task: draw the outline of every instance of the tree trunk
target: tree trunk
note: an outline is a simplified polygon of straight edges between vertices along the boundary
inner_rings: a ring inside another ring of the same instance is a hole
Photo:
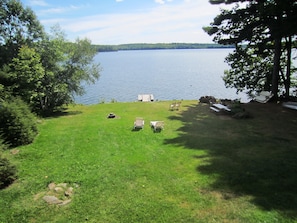
[[[292,38],[291,35],[288,39],[287,44],[286,42],[287,54],[287,63],[286,72],[285,89],[285,98],[288,99],[290,95],[290,91],[289,93],[291,82],[291,54],[292,48],[291,50],[292,44]]]
[[[278,93],[279,77],[280,67],[281,49],[281,37],[276,37],[274,41],[274,63],[273,68],[272,81],[272,85],[271,90],[274,95],[275,99],[279,98],[278,97]]]

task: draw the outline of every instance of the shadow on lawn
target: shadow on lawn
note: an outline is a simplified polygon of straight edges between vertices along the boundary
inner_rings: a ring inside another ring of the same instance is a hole
[[[56,111],[49,114],[44,114],[44,117],[47,118],[58,118],[64,116],[72,116],[82,114],[82,112],[80,111],[67,111],[66,109],[64,110]]]
[[[204,174],[217,174],[218,178],[212,186],[212,189],[231,192],[238,196],[243,195],[249,195],[253,197],[253,202],[257,205],[266,210],[277,210],[286,216],[293,218],[297,217],[297,133],[296,129],[297,125],[297,112],[285,110],[279,105],[262,105],[253,103],[245,104],[245,109],[253,115],[252,119],[238,120],[225,116],[217,115],[209,111],[209,106],[197,105],[190,106],[178,116],[172,116],[168,119],[179,120],[184,124],[179,130],[179,137],[172,139],[167,139],[164,144],[172,144],[184,146],[185,148],[206,151],[206,156],[193,157],[201,160],[203,164],[197,167],[197,171]]]

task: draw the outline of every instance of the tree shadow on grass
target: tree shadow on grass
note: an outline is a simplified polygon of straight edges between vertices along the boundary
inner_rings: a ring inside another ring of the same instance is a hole
[[[58,118],[64,116],[72,116],[82,114],[82,112],[80,111],[67,111],[66,109],[64,110],[56,111],[46,115],[43,116],[46,118]]]
[[[169,119],[182,121],[183,125],[178,131],[180,135],[175,138],[166,140],[164,144],[173,144],[190,149],[201,150],[206,151],[207,156],[198,156],[193,158],[202,159],[204,164],[197,166],[197,171],[204,174],[214,174],[218,175],[217,180],[211,185],[212,189],[223,191],[230,191],[238,196],[243,195],[248,195],[252,197],[254,204],[266,210],[276,210],[288,217],[293,218],[297,218],[297,133],[296,129],[297,125],[297,112],[285,110],[279,105],[261,105],[252,103],[245,105],[245,109],[253,115],[252,119],[239,120],[223,115],[217,115],[211,112],[208,105],[194,105],[190,106],[178,116],[171,116]]]

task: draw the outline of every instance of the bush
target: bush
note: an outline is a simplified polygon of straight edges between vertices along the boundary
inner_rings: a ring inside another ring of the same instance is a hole
[[[5,142],[12,147],[29,144],[33,141],[37,134],[37,127],[36,118],[31,112],[27,104],[26,104],[20,99],[16,98],[12,101],[6,102],[2,102],[0,105],[0,132]]]
[[[7,159],[0,156],[0,189],[2,189],[6,187],[12,183],[17,177],[16,176],[16,167],[10,163]]]
[[[0,158],[1,156],[1,152],[8,148],[8,147],[4,142],[3,138],[0,134]]]
[[[217,101],[215,97],[211,96],[202,96],[201,98],[200,96],[199,102],[201,103],[205,103],[209,104],[212,103],[216,103],[216,101]]]
[[[246,109],[242,108],[241,103],[239,101],[235,101],[228,107],[231,109],[231,113],[234,115],[231,117],[238,119],[246,119],[251,117],[250,113],[244,110]]]

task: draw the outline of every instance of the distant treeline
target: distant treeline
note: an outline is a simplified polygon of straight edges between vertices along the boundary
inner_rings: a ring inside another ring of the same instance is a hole
[[[115,51],[128,50],[144,50],[173,49],[201,49],[220,48],[234,48],[234,46],[232,45],[224,45],[208,43],[207,44],[199,43],[155,43],[157,44],[149,43],[138,43],[134,44],[130,44],[110,45],[94,45],[100,53],[101,52]]]

